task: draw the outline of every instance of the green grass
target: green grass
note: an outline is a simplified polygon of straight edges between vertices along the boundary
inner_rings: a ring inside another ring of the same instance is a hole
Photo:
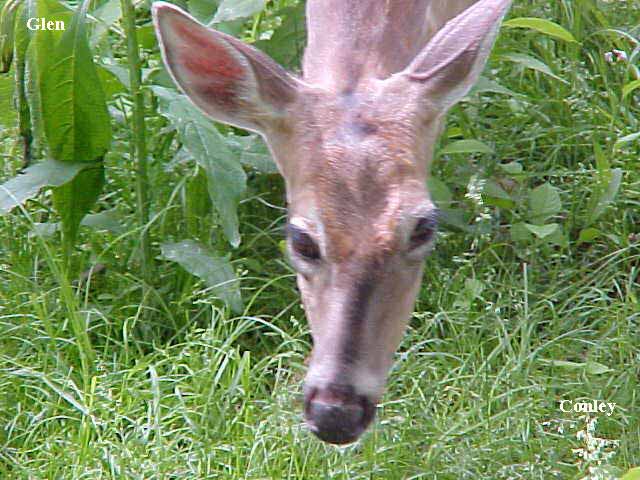
[[[637,75],[629,63],[607,64],[603,53],[622,48],[638,66],[640,7],[632,2],[519,1],[509,16],[541,16],[554,20],[572,32],[581,44],[566,44],[522,29],[504,29],[487,74],[517,95],[482,94],[456,108],[449,117],[449,137],[479,139],[495,148],[492,155],[451,155],[437,161],[432,172],[452,190],[454,206],[468,214],[473,231],[444,230],[426,269],[424,285],[374,426],[358,444],[340,449],[321,444],[303,427],[301,383],[311,342],[292,274],[279,250],[284,220],[282,182],[275,176],[254,176],[241,209],[243,244],[231,257],[242,279],[245,315],[230,315],[202,284],[174,264],[157,259],[157,280],[151,289],[143,288],[138,257],[134,191],[130,167],[123,163],[125,129],[119,125],[113,151],[107,158],[108,183],[99,208],[119,211],[128,228],[121,234],[82,229],[78,264],[104,263],[108,269],[79,290],[64,275],[60,238],[33,236],[33,222],[44,222],[53,214],[46,194],[22,212],[0,218],[0,478],[15,479],[269,479],[292,478],[371,479],[581,479],[616,478],[640,461],[640,430],[637,393],[640,376],[640,184],[638,140],[615,144],[618,139],[640,130],[640,89],[622,100],[622,88]],[[196,227],[185,224],[178,186],[191,165],[180,164],[167,172],[171,152],[161,151],[149,167],[154,193],[152,240],[155,255],[160,242],[195,234],[209,239],[213,223],[205,219]],[[526,193],[547,181],[559,190],[563,208],[554,218],[569,241],[565,246],[511,239],[510,224],[526,219]],[[591,243],[578,244],[595,183],[597,149],[624,174],[619,194],[593,226],[603,233]],[[473,176],[507,184],[518,207],[499,208],[466,194]],[[598,399],[618,403],[614,414],[588,426],[583,416],[559,411],[559,399]],[[0,176],[8,179],[19,167],[12,129],[0,133]],[[527,53],[545,62],[567,84],[499,58],[506,52]],[[496,165],[518,161],[524,168],[516,183]],[[614,442],[595,450],[584,435]],[[590,449],[584,459],[575,452]]]

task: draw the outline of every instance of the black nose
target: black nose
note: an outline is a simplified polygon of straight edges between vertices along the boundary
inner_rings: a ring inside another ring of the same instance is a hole
[[[345,444],[353,442],[363,433],[375,415],[375,406],[373,402],[364,396],[356,394],[353,387],[341,385],[331,385],[324,389],[309,389],[306,394],[305,403],[305,417],[310,430],[323,441],[334,444]]]

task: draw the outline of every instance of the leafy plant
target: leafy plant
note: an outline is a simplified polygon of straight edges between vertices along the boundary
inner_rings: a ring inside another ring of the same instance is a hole
[[[209,196],[214,207],[218,212],[224,232],[231,245],[237,247],[240,242],[240,236],[238,231],[237,204],[246,188],[246,175],[240,164],[230,150],[225,139],[208,118],[188,101],[186,97],[173,90],[155,86],[153,90],[161,100],[160,110],[172,123],[176,129],[187,153],[196,160],[207,175]]]
[[[4,73],[9,72],[14,53],[14,28],[16,13],[20,6],[22,0],[9,0],[4,3],[4,5],[0,11],[0,73]]]
[[[32,118],[37,140],[44,148],[48,163],[25,171],[21,178],[4,186],[4,190],[13,202],[28,200],[43,187],[53,187],[53,205],[61,217],[64,249],[69,260],[81,220],[98,198],[104,184],[104,167],[100,165],[85,168],[79,165],[65,169],[55,162],[77,164],[101,162],[111,142],[111,126],[105,99],[88,44],[86,19],[89,0],[83,2],[73,15],[56,0],[29,1],[23,6],[28,18],[44,18],[69,22],[69,27],[63,32],[52,30],[36,30],[25,35],[26,25],[22,24],[12,32],[20,40],[15,43],[18,72],[17,78],[19,97],[23,91],[28,105],[27,124]],[[21,64],[25,60],[29,76],[23,74]],[[26,127],[26,142],[30,142],[30,128]],[[46,177],[46,173],[58,173],[55,179]],[[13,203],[5,201],[7,207]]]
[[[517,17],[506,21],[502,24],[507,28],[512,27],[527,28],[566,42],[577,42],[574,36],[566,29],[554,22],[547,19],[526,17]]]
[[[163,257],[179,264],[190,273],[204,280],[207,285],[212,288],[212,292],[220,297],[234,312],[238,313],[242,311],[242,301],[237,278],[229,261],[228,257],[218,257],[214,255],[203,245],[193,241],[187,240],[176,243],[163,243],[161,247]]]

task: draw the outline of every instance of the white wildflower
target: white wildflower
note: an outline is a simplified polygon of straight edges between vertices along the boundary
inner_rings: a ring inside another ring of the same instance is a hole
[[[467,188],[467,192],[464,196],[474,202],[476,205],[481,206],[483,204],[481,195],[484,189],[486,183],[486,179],[481,178],[477,175],[473,175],[470,179]]]
[[[626,52],[621,50],[614,49],[613,52],[614,55],[618,61],[628,61],[628,56]]]
[[[590,464],[588,467],[588,475],[580,480],[615,480],[616,477],[610,475],[605,467],[609,461],[617,452],[616,450],[619,445],[619,440],[612,440],[595,436],[597,421],[597,417],[584,416],[585,424],[584,429],[576,432],[576,438],[582,442],[583,446],[572,451],[585,462]]]
[[[619,62],[624,62],[628,61],[628,56],[626,52],[618,49],[613,49],[613,50],[605,53],[604,58],[606,62],[611,64]]]

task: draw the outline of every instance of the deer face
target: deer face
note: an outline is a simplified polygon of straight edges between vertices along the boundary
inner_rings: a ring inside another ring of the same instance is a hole
[[[376,103],[375,84],[367,92],[335,96],[331,94],[317,95],[303,117],[297,124],[288,152],[304,158],[289,184],[290,202],[287,236],[289,257],[298,274],[297,280],[313,336],[314,347],[305,384],[305,415],[312,430],[322,439],[334,443],[344,443],[355,440],[371,421],[396,349],[404,331],[418,291],[424,259],[432,247],[436,228],[437,212],[425,188],[425,158],[415,154],[424,150],[417,142],[413,122],[420,120]]]
[[[290,75],[262,53],[229,36],[206,28],[170,4],[155,3],[154,16],[166,63],[175,81],[194,103],[214,119],[259,132],[265,137],[286,183],[289,214],[286,231],[289,256],[297,274],[297,280],[311,329],[314,345],[305,385],[305,417],[313,433],[327,442],[339,444],[355,441],[371,422],[395,352],[405,330],[419,288],[425,257],[432,247],[436,228],[437,212],[426,189],[427,165],[446,110],[468,92],[485,62],[498,25],[510,2],[503,0],[483,0],[446,25],[405,70],[385,79],[363,78],[350,89],[337,90],[326,85],[310,85]]]

